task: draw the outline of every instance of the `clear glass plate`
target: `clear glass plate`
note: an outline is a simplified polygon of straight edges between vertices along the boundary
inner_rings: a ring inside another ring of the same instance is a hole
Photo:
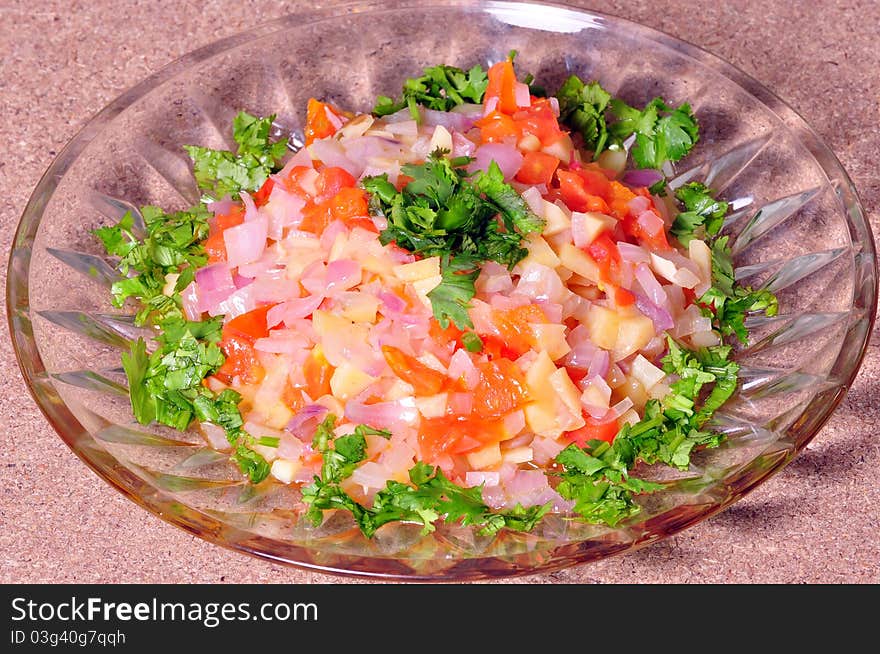
[[[13,342],[24,377],[40,408],[69,447],[102,478],[152,513],[211,542],[276,561],[328,572],[391,578],[464,580],[530,573],[595,560],[661,539],[720,511],[784,466],[817,432],[846,393],[862,359],[878,301],[875,247],[853,185],[834,156],[797,114],[754,80],[704,51],[632,22],[555,5],[468,1],[410,2],[389,10],[379,2],[364,2],[287,17],[194,51],[122,95],[91,120],[57,157],[35,190],[22,216],[9,263],[8,308]],[[743,367],[742,387],[714,422],[728,437],[723,447],[698,453],[689,472],[669,478],[667,490],[645,498],[641,515],[614,529],[549,517],[534,533],[482,537],[463,527],[444,526],[426,537],[413,525],[388,525],[369,541],[341,514],[314,529],[295,512],[296,490],[269,481],[252,488],[223,456],[207,448],[199,435],[139,425],[132,420],[119,353],[137,333],[130,316],[110,309],[107,286],[116,276],[90,230],[117,220],[128,208],[149,203],[180,210],[199,199],[181,144],[228,147],[231,119],[238,110],[278,115],[278,126],[300,138],[307,98],[315,96],[349,108],[368,111],[377,95],[397,93],[404,78],[438,62],[467,67],[503,59],[512,48],[518,50],[517,66],[553,88],[570,73],[597,80],[633,105],[662,94],[671,103],[690,101],[701,124],[701,141],[677,172],[677,181],[703,180],[736,206],[724,230],[732,235],[738,278],[778,293],[779,316],[751,318],[751,341],[735,355]]]

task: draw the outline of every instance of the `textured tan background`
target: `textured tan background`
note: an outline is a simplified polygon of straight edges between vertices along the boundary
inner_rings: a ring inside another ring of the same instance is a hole
[[[519,580],[532,583],[591,582],[880,582],[880,437],[877,430],[880,363],[880,331],[875,328],[864,366],[845,402],[807,450],[782,472],[727,511],[679,535],[642,550],[599,563]],[[0,0],[0,247],[5,261],[17,221],[33,187],[56,153],[94,113],[122,91],[189,50],[305,6],[325,6],[332,3],[278,2],[268,0],[127,2],[92,0],[88,2]],[[207,544],[143,511],[97,478],[58,439],[25,390],[7,338],[0,338],[0,569],[0,582],[334,582],[342,579],[272,565]],[[768,86],[804,116],[836,152],[858,188],[876,235],[880,232],[880,102],[880,1],[765,2],[606,1],[574,3],[649,24],[700,46],[733,63]]]

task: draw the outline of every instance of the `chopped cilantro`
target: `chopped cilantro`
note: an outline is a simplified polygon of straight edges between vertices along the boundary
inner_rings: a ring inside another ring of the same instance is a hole
[[[700,182],[692,182],[681,187],[675,191],[675,197],[684,204],[685,211],[677,215],[670,230],[673,235],[686,247],[693,238],[703,238],[717,235],[723,225],[724,216],[728,213],[728,203],[715,199],[713,191]]]
[[[575,75],[571,75],[562,85],[556,95],[560,106],[560,120],[583,136],[584,147],[592,151],[595,159],[605,148],[608,141],[608,131],[604,114],[612,96],[597,82],[585,83]]]
[[[477,333],[472,331],[466,331],[461,338],[462,343],[467,351],[473,353],[478,353],[482,351],[484,346],[483,341]]]
[[[379,117],[394,113],[408,106],[414,120],[419,120],[420,116],[418,109],[419,105],[438,111],[449,111],[455,107],[467,103],[481,104],[488,82],[487,75],[481,66],[477,65],[467,71],[452,66],[440,65],[426,68],[420,77],[407,79],[404,84],[401,98],[397,101],[387,96],[379,96],[372,113]]]
[[[609,132],[616,142],[621,142],[634,133],[636,136],[635,144],[631,151],[633,161],[637,168],[661,169],[666,161],[677,161],[687,155],[698,140],[698,123],[691,111],[690,105],[685,103],[674,109],[666,104],[662,98],[655,98],[641,111],[630,106],[616,98],[610,101],[610,111],[618,120],[609,126]]]
[[[379,234],[382,244],[393,243],[421,256],[443,256],[442,283],[428,294],[435,315],[445,328],[451,319],[460,328],[472,326],[466,310],[475,292],[474,283],[482,261],[492,260],[512,268],[529,253],[522,243],[524,235],[542,229],[542,220],[532,212],[519,194],[504,181],[502,171],[493,161],[487,171],[468,177],[461,167],[468,159],[447,159],[442,150],[437,150],[422,165],[406,164],[401,171],[413,179],[399,193],[390,183],[385,175],[365,178],[361,183],[372,195],[371,206],[373,211],[386,217],[389,226]]]
[[[312,447],[323,455],[321,475],[315,477],[313,483],[302,488],[303,501],[309,505],[307,516],[316,525],[321,525],[325,510],[340,509],[349,511],[364,534],[370,538],[382,525],[392,522],[405,521],[423,524],[423,534],[435,530],[434,523],[441,518],[446,521],[479,527],[481,533],[491,535],[505,527],[521,531],[530,531],[541,517],[550,509],[550,504],[528,507],[517,506],[511,511],[494,512],[482,500],[482,486],[465,488],[451,482],[439,469],[418,461],[409,472],[410,484],[388,480],[386,487],[376,492],[372,507],[362,506],[341,488],[340,482],[350,477],[357,465],[366,459],[366,444],[358,430],[371,428],[359,425],[353,434],[334,438],[333,431],[337,419],[331,414],[317,427]]]
[[[242,191],[256,191],[264,184],[270,174],[278,168],[278,162],[286,152],[287,144],[285,140],[271,141],[271,129],[275,116],[260,118],[241,111],[235,118],[233,124],[233,136],[238,146],[236,154],[226,150],[217,150],[191,145],[183,146],[194,163],[194,175],[198,185],[205,193],[203,200],[216,200],[228,196],[236,196]]]

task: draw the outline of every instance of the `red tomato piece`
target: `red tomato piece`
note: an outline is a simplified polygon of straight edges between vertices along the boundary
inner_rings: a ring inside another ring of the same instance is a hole
[[[499,418],[521,407],[528,402],[528,394],[525,381],[521,372],[514,362],[506,358],[502,358],[482,363],[478,367],[480,374],[480,381],[474,391],[474,411],[482,418]]]
[[[382,347],[383,355],[389,366],[396,376],[413,386],[416,395],[434,395],[442,391],[447,381],[446,375],[426,365],[414,357],[392,346],[386,345]]]
[[[560,160],[555,156],[541,152],[529,152],[524,155],[523,163],[516,175],[516,180],[526,184],[542,184],[549,185],[556,171],[560,164]]]
[[[584,414],[586,424],[579,429],[564,433],[563,438],[569,443],[575,443],[580,447],[584,447],[592,440],[598,440],[612,443],[620,429],[617,419],[610,412],[604,418],[597,420],[588,414]]]

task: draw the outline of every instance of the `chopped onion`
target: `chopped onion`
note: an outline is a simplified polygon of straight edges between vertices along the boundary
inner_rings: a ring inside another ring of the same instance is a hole
[[[492,160],[497,164],[506,180],[513,178],[523,163],[523,156],[515,146],[503,143],[486,143],[477,148],[474,154],[474,161],[467,166],[468,172],[473,173],[477,171],[488,171]]]
[[[443,126],[451,131],[466,132],[471,129],[477,117],[471,116],[458,112],[445,112],[423,108],[422,111],[424,119],[423,124],[430,126]]]
[[[265,249],[268,232],[268,221],[264,215],[259,214],[251,220],[236,226],[227,228],[222,232],[227,255],[227,264],[231,268],[256,261],[261,257]]]
[[[279,324],[283,323],[292,329],[294,320],[308,317],[318,308],[324,299],[323,295],[309,295],[301,298],[296,298],[272,307],[267,313],[267,324],[270,329]]]
[[[661,333],[666,330],[670,329],[674,326],[674,322],[670,313],[665,309],[652,302],[646,297],[639,293],[635,293],[636,302],[636,306],[641,313],[652,320],[656,332]]]
[[[290,420],[285,428],[285,430],[296,436],[301,440],[306,440],[310,441],[314,433],[315,428],[328,412],[327,408],[319,404],[309,404],[298,411]]]
[[[345,417],[353,423],[365,424],[378,429],[386,429],[394,432],[405,426],[415,426],[419,420],[419,413],[415,405],[414,399],[410,397],[401,400],[369,404],[365,404],[351,400],[345,404]]]
[[[650,187],[664,178],[663,174],[660,170],[646,169],[637,169],[625,172],[621,179],[622,184],[632,187]]]

